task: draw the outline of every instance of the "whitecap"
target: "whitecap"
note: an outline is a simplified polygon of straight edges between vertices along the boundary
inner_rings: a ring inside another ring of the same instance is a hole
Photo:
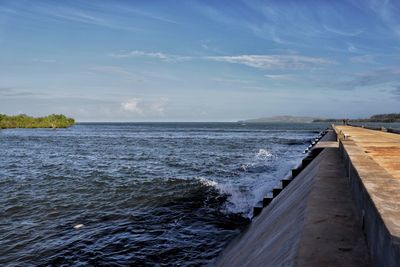
[[[259,149],[258,153],[256,154],[256,158],[259,159],[265,159],[263,160],[271,158],[273,155],[269,150],[265,149]]]

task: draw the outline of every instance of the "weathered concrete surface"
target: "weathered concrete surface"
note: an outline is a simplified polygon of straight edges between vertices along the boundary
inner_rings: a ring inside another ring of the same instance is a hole
[[[372,258],[375,263],[380,266],[400,266],[400,174],[399,170],[400,154],[400,137],[399,135],[355,127],[345,126],[335,126],[335,129],[340,137],[340,150],[343,155],[354,197],[359,215],[363,217],[364,230],[366,234]]]
[[[307,201],[307,214],[305,220],[304,227],[301,232],[298,255],[297,254],[295,265],[300,266],[370,266],[370,259],[365,238],[362,232],[360,219],[356,215],[355,206],[350,189],[344,166],[338,154],[338,149],[328,148],[324,150],[325,156],[323,160],[320,164],[320,169]]]
[[[332,133],[322,140],[328,148],[324,149],[288,186],[252,223],[247,231],[224,250],[217,262],[217,266],[366,266],[370,265],[368,250],[355,210],[353,201],[351,197],[345,170],[339,158],[337,144],[332,143]]]
[[[360,148],[364,150],[363,152],[367,154],[377,163],[382,167],[390,174],[395,178],[400,179],[400,135],[378,131],[370,130],[358,127],[344,126],[335,126],[335,128],[339,133],[340,131],[347,136],[346,141],[352,141]]]

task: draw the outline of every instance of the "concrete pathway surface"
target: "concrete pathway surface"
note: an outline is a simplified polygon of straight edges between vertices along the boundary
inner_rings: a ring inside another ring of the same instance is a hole
[[[370,266],[371,264],[365,237],[362,231],[360,219],[356,216],[354,201],[350,189],[343,163],[338,154],[338,149],[332,148],[326,148],[317,174],[312,189],[308,198],[307,213],[301,235],[298,254],[296,258],[296,266]]]
[[[363,219],[363,223],[371,254],[373,261],[380,266],[400,266],[400,135],[396,134],[350,126],[334,126],[340,140],[340,151],[343,156],[343,160],[345,164],[358,212]]]
[[[363,149],[365,153],[369,155],[372,159],[382,167],[391,175],[396,178],[400,180],[400,134],[396,134],[373,130],[365,129],[360,127],[344,126],[335,126],[336,130],[346,136],[346,140],[350,140],[354,142],[357,146]]]

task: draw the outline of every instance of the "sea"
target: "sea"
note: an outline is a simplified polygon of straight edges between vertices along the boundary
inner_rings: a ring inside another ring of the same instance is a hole
[[[304,151],[318,134],[327,127],[327,123],[296,124],[292,123],[80,123],[67,129],[0,129],[0,266],[203,266],[212,265],[218,255],[229,242],[240,234],[251,222],[253,207],[299,164],[304,155]]]

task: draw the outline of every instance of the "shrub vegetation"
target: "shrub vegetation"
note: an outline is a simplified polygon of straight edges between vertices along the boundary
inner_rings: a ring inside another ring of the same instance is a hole
[[[4,114],[0,114],[0,128],[59,128],[66,128],[71,126],[75,124],[75,120],[59,114],[54,114],[44,117],[36,117],[38,118],[27,116],[29,115],[22,114],[14,116],[8,116]]]

